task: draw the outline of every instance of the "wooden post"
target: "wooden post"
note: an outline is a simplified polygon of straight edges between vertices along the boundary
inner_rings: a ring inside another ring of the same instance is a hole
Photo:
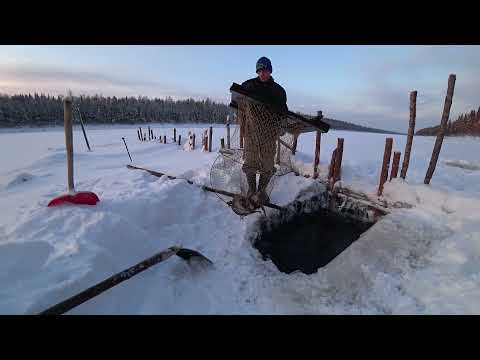
[[[230,149],[230,125],[228,122],[226,126],[227,132],[227,149]]]
[[[166,136],[165,134],[164,136],[164,144],[166,144],[167,143]]]
[[[221,145],[221,149],[224,149],[225,148],[224,139],[225,138],[221,138],[220,141]]]
[[[329,179],[333,179],[335,165],[335,161],[336,157],[337,149],[334,149],[334,152],[333,150],[331,160],[329,168],[329,173],[328,177]]]
[[[150,141],[151,137],[151,133],[149,125],[148,127],[148,138]]]
[[[213,139],[212,138],[212,134],[213,130],[211,125],[209,128],[209,137],[208,148],[208,152],[211,152],[212,150],[212,143]]]
[[[388,171],[390,162],[392,146],[393,144],[393,138],[386,138],[385,148],[384,153],[382,168],[380,178],[378,190],[377,195],[381,196],[383,192],[383,187],[388,177]]]
[[[195,137],[196,137],[195,133],[193,133],[192,138],[192,150],[196,149],[195,148]]]
[[[450,74],[448,81],[448,85],[442,117],[439,131],[437,136],[429,166],[424,180],[424,184],[429,184],[435,170],[436,165],[442,145],[446,127],[450,113],[451,106],[454,92],[454,88],[456,79],[456,75]]]
[[[146,132],[144,134],[144,141],[147,141]]]
[[[179,134],[178,139],[178,145],[181,145],[181,134]]]
[[[143,133],[141,127],[139,127],[140,136],[139,137],[142,142],[143,140]]]
[[[296,154],[297,144],[298,134],[296,134],[295,133],[294,138],[292,146],[292,155],[295,155]]]
[[[320,147],[321,137],[321,133],[320,131],[316,131],[316,137],[315,152],[315,156],[313,173],[313,177],[314,179],[318,178],[318,168],[320,156]]]
[[[72,100],[70,97],[66,97],[64,101],[64,124],[65,138],[67,158],[67,165],[68,187],[68,191],[74,191],[74,183],[73,176],[74,178],[73,157],[73,140],[72,117]]]
[[[173,131],[174,135],[173,136],[173,141],[176,142],[176,128],[174,128]]]
[[[399,165],[400,160],[401,152],[394,152],[392,167],[392,168],[389,181],[393,180],[391,179],[393,178],[397,178],[397,176]]]
[[[409,126],[406,145],[404,155],[401,172],[400,177],[405,180],[409,164],[410,156],[412,145],[414,133],[415,126],[416,110],[416,105],[417,91],[412,91],[410,94],[410,113]]]
[[[337,149],[333,177],[335,182],[339,181],[341,178],[341,166],[342,162],[343,152],[344,139],[342,138],[338,138],[337,141]]]

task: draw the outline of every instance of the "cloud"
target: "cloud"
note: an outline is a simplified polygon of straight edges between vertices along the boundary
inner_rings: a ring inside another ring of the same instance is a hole
[[[0,85],[2,93],[24,93],[28,92],[47,93],[55,95],[65,94],[68,88],[75,94],[100,94],[114,96],[138,96],[138,95],[163,98],[169,96],[173,98],[193,98],[198,99],[207,97],[207,95],[190,91],[175,84],[170,84],[148,79],[134,78],[122,74],[118,75],[99,70],[98,71],[78,70],[73,71],[58,67],[33,65],[27,64],[20,65],[2,64],[0,68]]]
[[[407,130],[409,115],[409,93],[413,90],[417,90],[417,129],[439,124],[443,109],[447,87],[448,74],[455,73],[457,77],[450,119],[454,120],[462,113],[478,108],[480,101],[480,47],[433,46],[404,48],[404,51],[389,57],[371,57],[366,61],[354,63],[352,72],[361,74],[361,82],[346,89],[341,89],[322,98],[316,97],[311,103],[319,102],[323,104],[325,116],[368,126],[403,132]]]

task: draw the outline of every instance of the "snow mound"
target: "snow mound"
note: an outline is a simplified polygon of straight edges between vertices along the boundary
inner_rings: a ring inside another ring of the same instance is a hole
[[[456,167],[468,170],[476,171],[480,170],[480,164],[475,163],[464,160],[446,160],[448,161],[444,161],[444,164],[449,166]]]
[[[10,189],[26,182],[32,181],[36,176],[26,172],[22,172],[22,173],[16,175],[13,179],[8,182],[5,186],[6,189]]]

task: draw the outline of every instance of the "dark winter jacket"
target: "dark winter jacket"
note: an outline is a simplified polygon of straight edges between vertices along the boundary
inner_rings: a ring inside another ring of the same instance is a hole
[[[253,95],[256,95],[267,102],[272,104],[277,107],[282,111],[288,111],[287,103],[287,98],[286,93],[282,86],[275,82],[272,76],[267,82],[262,82],[258,77],[247,80],[241,84],[246,89],[252,91]]]

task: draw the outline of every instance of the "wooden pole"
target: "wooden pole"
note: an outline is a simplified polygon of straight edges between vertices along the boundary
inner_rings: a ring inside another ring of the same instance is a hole
[[[338,138],[337,141],[337,149],[335,162],[333,178],[334,178],[334,183],[340,180],[341,178],[341,166],[342,162],[343,152],[344,139],[342,138]]]
[[[240,194],[236,194],[226,191],[209,187],[208,186],[195,184],[193,181],[186,179],[179,178],[179,179],[187,181],[189,184],[198,186],[203,190],[220,194],[231,197],[232,198]],[[159,172],[131,165],[127,165],[127,168],[146,171],[151,174],[158,177],[167,176],[168,179],[173,180],[178,178],[173,176],[172,176]],[[269,202],[263,204],[263,206],[279,210],[282,210],[282,207]]]
[[[229,122],[226,126],[227,132],[227,149],[230,149],[231,144],[230,141],[230,126]]]
[[[318,168],[320,156],[320,147],[321,137],[321,133],[320,131],[316,131],[316,135],[315,152],[315,156],[313,173],[313,177],[314,179],[318,178]]]
[[[167,143],[166,136],[165,134],[163,140],[164,138],[164,144],[166,144]]]
[[[64,101],[64,124],[65,138],[67,158],[67,165],[68,187],[68,192],[74,191],[74,179],[73,156],[73,140],[72,117],[72,100],[70,97],[66,97]]]
[[[114,275],[103,281],[92,286],[78,294],[71,297],[43,311],[38,315],[60,315],[104,292],[109,289],[122,282],[147,269],[152,266],[165,260],[176,254],[181,248],[171,247],[166,250],[156,254],[153,256],[121,272]]]
[[[178,145],[181,145],[181,134],[179,134],[178,139]]]
[[[195,140],[196,136],[195,133],[193,133],[192,138],[192,150],[196,149],[195,148]]]
[[[397,176],[399,165],[400,160],[401,152],[394,152],[392,167],[392,168],[389,181],[393,180],[391,179],[393,178],[397,178]]]
[[[335,150],[332,152],[331,160],[329,168],[329,173],[328,177],[329,179],[333,179],[335,165],[335,161],[337,152],[337,149],[333,149]]]
[[[415,126],[416,112],[416,105],[417,91],[412,91],[410,94],[410,112],[409,127],[407,137],[407,141],[405,149],[400,177],[405,180],[407,172],[408,169],[411,151],[414,133]]]
[[[391,154],[393,143],[393,138],[386,138],[385,148],[384,153],[382,168],[380,178],[378,190],[377,195],[381,196],[383,192],[383,187],[388,177],[388,171],[390,162]]]
[[[174,135],[173,136],[173,141],[176,142],[176,128],[174,128],[173,131]]]
[[[435,170],[436,165],[442,145],[449,116],[454,92],[454,88],[456,79],[456,75],[450,74],[448,81],[448,85],[442,117],[439,131],[436,140],[432,154],[429,166],[424,180],[424,184],[429,184]]]
[[[220,141],[221,145],[221,149],[224,149],[225,148],[224,139],[225,138],[221,138]]]
[[[91,150],[87,136],[86,132],[81,115],[79,109],[78,111],[79,115],[79,119],[81,126],[81,127],[84,137],[88,150],[91,151]]]
[[[213,143],[212,135],[213,129],[211,125],[209,128],[209,137],[208,148],[208,152],[211,152],[212,150],[212,141]]]

